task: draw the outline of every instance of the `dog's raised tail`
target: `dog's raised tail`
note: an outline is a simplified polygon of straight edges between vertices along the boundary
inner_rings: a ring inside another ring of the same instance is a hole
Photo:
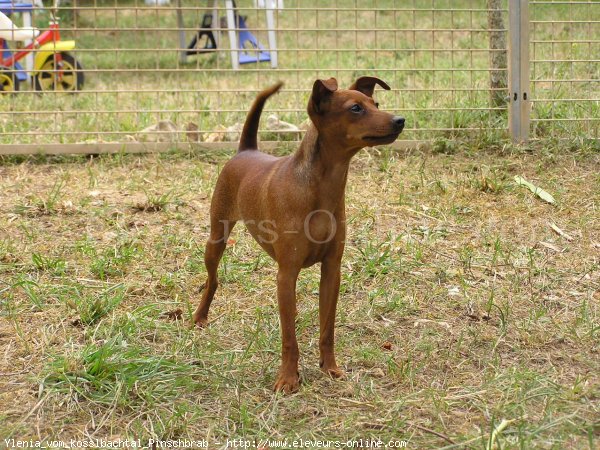
[[[258,94],[251,107],[246,118],[239,142],[238,151],[239,152],[246,150],[253,150],[258,149],[257,134],[259,125],[260,117],[267,99],[274,94],[278,92],[283,85],[283,81],[278,83],[262,91]]]

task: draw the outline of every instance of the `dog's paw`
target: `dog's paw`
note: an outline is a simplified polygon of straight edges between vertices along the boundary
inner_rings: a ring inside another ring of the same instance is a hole
[[[298,373],[293,374],[284,374],[280,373],[278,376],[273,388],[274,392],[281,392],[285,394],[290,394],[298,391],[300,382]]]
[[[332,378],[336,379],[343,378],[345,374],[345,372],[337,366],[332,366],[334,367],[321,367],[321,371],[328,375]]]
[[[199,329],[205,328],[208,324],[208,319],[203,317],[198,317],[194,316],[193,319],[193,327]]]
[[[324,355],[319,362],[319,366],[322,372],[328,375],[332,378],[337,379],[344,377],[345,373],[337,364],[333,356],[329,357]]]

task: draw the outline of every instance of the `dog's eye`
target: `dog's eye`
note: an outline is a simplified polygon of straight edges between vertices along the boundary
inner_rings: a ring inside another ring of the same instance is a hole
[[[363,111],[363,109],[360,105],[356,104],[355,104],[349,109],[354,113],[359,113]]]
[[[377,101],[375,104],[376,109],[377,108],[379,108],[379,104]]]

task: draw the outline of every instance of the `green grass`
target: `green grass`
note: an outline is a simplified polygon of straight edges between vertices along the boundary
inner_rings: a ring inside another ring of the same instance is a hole
[[[203,245],[208,233],[208,204],[216,177],[227,154],[212,154],[210,164],[204,155],[173,153],[149,156],[117,155],[88,160],[82,157],[15,159],[0,167],[0,229],[0,289],[1,397],[4,405],[0,435],[23,439],[83,438],[85,428],[104,438],[192,438],[223,442],[227,439],[406,439],[412,448],[468,447],[527,448],[596,448],[598,444],[599,338],[598,192],[598,153],[592,149],[552,146],[484,151],[456,142],[457,149],[447,152],[371,150],[357,155],[348,184],[348,241],[342,268],[342,286],[336,333],[338,359],[348,376],[342,381],[327,380],[318,369],[318,267],[305,270],[299,279],[297,329],[301,352],[301,391],[287,398],[270,392],[279,362],[280,342],[275,292],[276,266],[241,227],[235,229],[220,269],[221,283],[207,329],[198,332],[189,327],[204,278]],[[511,180],[518,173],[555,195],[557,206],[545,204]],[[55,207],[36,214],[22,213],[17,206],[52,197],[64,179]],[[550,229],[550,220],[574,238],[569,242]],[[161,205],[157,208],[139,208],[145,204]]]
[[[382,107],[407,117],[405,139],[506,138],[507,108],[490,109],[487,16],[485,1],[416,0],[407,3],[394,0],[338,0],[333,3],[317,0],[310,2],[289,1],[278,17],[279,68],[273,71],[268,64],[251,64],[231,72],[225,34],[221,52],[190,57],[187,63],[179,62],[177,51],[176,13],[171,9],[134,8],[133,1],[120,1],[118,14],[114,11],[115,2],[97,2],[98,9],[81,9],[75,16],[70,9],[62,12],[65,37],[77,40],[76,54],[86,69],[86,89],[74,95],[22,93],[3,100],[9,114],[0,118],[0,143],[129,142],[140,139],[137,132],[162,120],[172,120],[181,131],[190,121],[198,126],[202,140],[211,132],[242,122],[256,91],[281,79],[286,89],[268,102],[267,108],[283,120],[299,125],[306,120],[305,107],[314,78],[337,76],[341,86],[348,86],[358,75],[377,74],[391,85],[394,91],[377,93]],[[600,20],[600,8],[591,4],[569,5],[531,5],[532,31],[532,93],[534,98],[532,135],[541,138],[598,138],[600,109],[596,96],[598,81],[580,81],[572,83],[568,79],[600,80],[600,66],[588,60],[600,51],[599,43],[553,44],[547,41],[589,41],[597,32],[597,23],[544,23],[540,21]],[[184,26],[192,28],[201,22],[204,7],[188,0]],[[265,28],[265,15],[249,8],[251,1],[240,1],[241,13],[249,16],[250,27]],[[254,33],[266,44],[266,32],[258,30]],[[35,19],[43,27],[47,17],[43,13]],[[274,139],[273,132],[264,132],[263,138]],[[552,63],[549,59],[581,61]]]

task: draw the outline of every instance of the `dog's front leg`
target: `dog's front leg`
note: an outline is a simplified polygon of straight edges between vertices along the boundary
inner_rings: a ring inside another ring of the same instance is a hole
[[[337,366],[334,353],[334,333],[336,309],[339,293],[341,273],[340,274],[341,260],[341,252],[336,252],[335,254],[328,257],[323,260],[321,268],[321,276],[319,296],[320,342],[319,340],[320,352],[320,366],[322,371],[334,378],[339,378],[345,373]]]
[[[277,276],[277,293],[280,316],[280,322],[282,338],[282,360],[277,379],[274,386],[274,390],[289,393],[297,391],[299,387],[299,377],[298,368],[299,352],[295,328],[295,320],[297,311],[296,306],[296,284],[300,269],[300,267],[289,266],[280,264]]]

